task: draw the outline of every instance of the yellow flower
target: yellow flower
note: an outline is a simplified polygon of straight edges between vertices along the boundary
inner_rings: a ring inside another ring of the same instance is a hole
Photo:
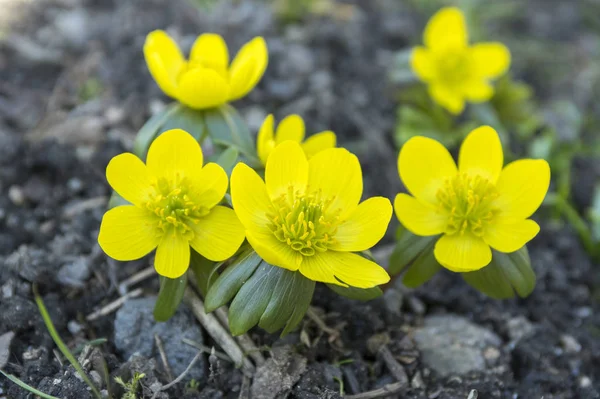
[[[285,141],[273,150],[267,162],[264,182],[253,169],[242,163],[234,168],[231,178],[231,195],[234,209],[245,229],[247,238],[256,252],[268,263],[294,271],[298,270],[309,279],[326,283],[367,288],[388,282],[389,277],[386,271],[375,263],[353,252],[365,251],[375,245],[384,235],[392,215],[392,208],[389,200],[382,197],[373,197],[359,204],[363,188],[362,173],[358,159],[345,149],[333,148],[321,151],[309,160],[298,143],[291,141]]]
[[[191,247],[205,257],[214,261],[225,260],[234,254],[244,240],[244,230],[233,210],[224,206],[217,205],[224,197],[228,184],[228,178],[223,168],[214,163],[203,164],[203,154],[198,142],[188,133],[178,128],[163,133],[150,145],[146,165],[132,153],[119,154],[109,162],[106,173],[108,182],[117,193],[132,204],[116,207],[106,212],[101,223],[98,241],[103,250],[112,258],[122,261],[134,260],[143,257],[156,248],[155,268],[160,275],[170,278],[177,278],[185,273],[189,265]]]
[[[147,65],[151,74],[156,82],[165,94],[192,108],[199,109],[214,107],[241,98],[251,91],[261,78],[268,64],[268,56],[266,43],[262,37],[256,37],[242,47],[230,65],[227,45],[220,35],[208,33],[200,35],[192,46],[189,61],[184,58],[178,46],[168,34],[161,30],[156,30],[148,34],[144,46],[144,53]]]
[[[458,168],[447,149],[435,140],[419,136],[411,138],[402,148],[398,160],[398,166],[401,179],[412,196],[402,193],[397,195],[394,206],[398,219],[410,231],[419,236],[433,236],[442,234],[434,248],[435,257],[441,265],[455,272],[467,272],[477,270],[489,264],[492,258],[490,247],[500,252],[509,253],[518,250],[537,235],[540,226],[529,218],[541,204],[548,190],[550,179],[550,168],[545,160],[524,159],[515,161],[503,167],[503,153],[501,143],[495,130],[485,125],[472,131],[465,139],[460,149]]]
[[[510,52],[503,44],[498,42],[480,43],[469,46],[468,39],[468,34],[463,14],[458,8],[449,7],[440,9],[429,21],[424,32],[424,43],[426,47],[416,47],[413,51],[411,61],[413,71],[421,80],[427,83],[430,95],[436,102],[454,114],[458,114],[463,111],[465,101],[476,102],[483,102],[489,100],[495,92],[490,80],[499,77],[506,72],[510,64]]]
[[[313,135],[302,143],[305,135],[305,127],[303,119],[299,115],[293,114],[285,117],[279,124],[274,134],[274,118],[271,113],[265,119],[259,131],[257,139],[257,149],[259,157],[265,166],[269,155],[277,145],[287,140],[291,140],[300,144],[308,158],[325,149],[336,147],[336,135],[331,131],[324,131]]]

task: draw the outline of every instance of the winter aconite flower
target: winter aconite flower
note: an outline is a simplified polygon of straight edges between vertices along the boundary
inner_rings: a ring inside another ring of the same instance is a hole
[[[224,197],[228,184],[228,178],[223,168],[214,163],[203,164],[203,154],[198,142],[184,130],[174,129],[161,134],[150,146],[145,164],[133,154],[125,153],[114,157],[108,164],[106,173],[108,182],[115,191],[132,204],[116,207],[106,212],[102,221],[98,240],[101,247],[112,258],[123,261],[141,258],[156,248],[155,268],[160,275],[176,279],[186,272],[190,259],[190,246],[206,258],[215,261],[225,260],[234,254],[244,240],[244,230],[233,210],[224,206],[217,205]]]
[[[275,147],[284,141],[289,140],[299,143],[307,156],[309,158],[322,150],[335,147],[336,143],[336,135],[331,131],[324,131],[313,135],[303,142],[305,134],[305,125],[303,120],[299,115],[293,114],[286,117],[280,122],[275,132],[274,125],[274,118],[272,114],[266,117],[259,131],[257,139],[257,148],[259,157],[265,166],[270,154]]]
[[[480,43],[469,46],[468,39],[468,34],[463,13],[457,8],[449,7],[440,9],[429,21],[424,32],[424,41],[425,47],[416,47],[413,51],[411,61],[413,71],[420,79],[428,84],[430,95],[436,102],[454,114],[458,114],[463,111],[465,101],[476,102],[483,102],[489,100],[495,92],[490,80],[499,77],[506,72],[510,64],[510,52],[501,42]]]
[[[192,47],[189,60],[185,59],[179,47],[167,33],[161,30],[157,30],[148,34],[144,47],[144,53],[147,65],[154,79],[165,94],[192,108],[199,109],[214,107],[241,98],[253,89],[261,78],[267,66],[268,60],[267,46],[263,38],[258,36],[243,46],[230,64],[227,45],[220,35],[208,33],[200,35],[196,40]]]
[[[363,188],[361,168],[357,157],[344,149],[334,148],[321,151],[309,160],[299,144],[292,141],[285,141],[273,150],[267,162],[264,181],[248,166],[240,163],[234,168],[231,178],[231,195],[234,208],[246,230],[247,239],[258,254],[268,263],[294,271],[298,270],[307,278],[315,281],[362,288],[369,288],[389,281],[389,277],[385,270],[375,263],[355,253],[369,249],[383,237],[391,218],[392,208],[388,199],[381,197],[373,197],[359,204]]]
[[[492,258],[491,248],[506,253],[517,251],[538,234],[539,226],[529,218],[541,204],[548,190],[550,179],[550,168],[545,160],[524,159],[515,161],[503,167],[503,151],[498,135],[492,128],[485,126],[474,130],[467,136],[460,149],[458,167],[445,147],[435,140],[419,136],[412,138],[402,147],[398,161],[400,177],[411,195],[399,193],[394,204],[397,217],[404,226],[416,235],[425,236],[442,235],[436,243],[434,250],[435,257],[441,265],[455,272],[465,272],[477,270],[489,264]]]

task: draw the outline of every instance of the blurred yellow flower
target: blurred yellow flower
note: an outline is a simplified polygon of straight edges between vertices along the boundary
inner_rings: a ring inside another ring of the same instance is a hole
[[[214,107],[243,97],[254,88],[263,75],[268,63],[268,54],[265,40],[261,37],[256,37],[242,47],[230,65],[227,45],[220,35],[210,33],[199,35],[192,47],[189,60],[185,59],[179,47],[167,33],[161,30],[156,30],[148,34],[144,46],[144,54],[148,68],[155,81],[165,94],[192,108],[199,109]]]
[[[359,204],[363,189],[362,173],[358,158],[343,148],[324,149],[309,160],[299,144],[292,141],[284,141],[273,150],[267,162],[264,182],[253,169],[241,163],[234,168],[231,178],[231,193],[234,209],[245,229],[248,240],[258,254],[270,264],[294,271],[298,270],[306,277],[314,281],[363,288],[369,288],[390,281],[387,272],[377,264],[355,253],[372,248],[384,235],[392,215],[392,207],[388,199],[381,197],[373,197]]]
[[[411,195],[401,193],[397,195],[394,206],[397,217],[408,230],[419,236],[433,236],[442,234],[434,248],[435,257],[441,265],[455,272],[467,272],[477,270],[489,264],[492,258],[491,248],[506,253],[517,251],[538,234],[539,225],[529,218],[541,204],[548,190],[550,181],[550,168],[545,160],[524,159],[515,161],[503,167],[503,153],[501,143],[495,130],[486,125],[472,131],[465,139],[460,149],[458,168],[447,149],[435,140],[419,136],[411,138],[402,148],[398,160],[398,166],[401,179]]]
[[[186,272],[190,259],[190,246],[206,258],[215,261],[225,260],[234,254],[244,240],[244,229],[232,209],[217,204],[222,200],[227,190],[228,178],[223,168],[214,163],[203,164],[203,155],[199,144],[191,135],[179,128],[162,133],[150,146],[146,164],[133,154],[125,153],[114,157],[107,166],[107,179],[112,188],[132,205],[119,206],[107,211],[102,220],[98,240],[101,247],[112,258],[122,261],[134,260],[143,257],[156,248],[155,268],[160,275],[170,278],[178,278]]]
[[[305,125],[303,120],[299,115],[293,114],[286,117],[280,122],[275,132],[274,125],[274,118],[271,113],[265,119],[259,131],[257,139],[257,150],[260,159],[265,166],[270,154],[276,146],[284,141],[289,140],[299,143],[304,151],[308,158],[310,158],[320,151],[328,148],[332,148],[336,146],[336,135],[331,131],[324,131],[313,135],[303,142],[305,135]]]
[[[425,47],[414,47],[411,59],[411,65],[414,72],[421,80],[427,83],[430,95],[436,102],[454,114],[459,114],[464,110],[465,101],[474,102],[483,102],[488,100],[493,96],[494,90],[490,80],[500,77],[508,70],[510,63],[510,52],[502,43],[496,42],[480,43],[469,46],[467,30],[463,13],[456,7],[446,7],[438,11],[429,21],[424,32],[424,41]]]

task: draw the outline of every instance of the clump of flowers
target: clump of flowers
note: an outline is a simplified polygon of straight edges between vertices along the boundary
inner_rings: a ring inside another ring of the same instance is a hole
[[[108,165],[106,173],[108,182],[115,191],[131,204],[119,206],[107,211],[102,220],[98,241],[103,250],[114,259],[124,261],[139,259],[156,249],[155,267],[158,274],[173,279],[182,276],[187,270],[190,263],[190,246],[204,257],[214,261],[221,261],[233,256],[244,240],[244,230],[233,210],[220,204],[225,195],[228,185],[228,177],[222,167],[214,163],[203,164],[203,153],[197,141],[184,130],[176,129],[162,133],[150,146],[146,163],[131,153],[124,153],[113,158]]]
[[[259,131],[257,139],[257,149],[259,157],[263,165],[266,165],[268,157],[275,147],[285,141],[290,140],[299,143],[308,158],[325,149],[336,147],[336,135],[331,131],[323,131],[315,134],[305,140],[305,125],[303,120],[300,116],[295,114],[289,115],[282,119],[275,130],[275,123],[273,115],[269,114],[265,119]]]
[[[411,195],[401,193],[396,197],[394,206],[397,217],[408,230],[419,236],[439,236],[434,249],[435,258],[443,266],[455,272],[468,272],[478,270],[488,265],[492,259],[492,249],[504,253],[516,252],[537,235],[540,226],[530,218],[541,204],[548,190],[550,181],[550,168],[545,160],[526,159],[514,161],[503,167],[503,149],[498,135],[492,127],[484,126],[472,131],[464,141],[460,149],[458,167],[445,147],[437,141],[424,137],[413,137],[402,147],[398,160],[399,175]]]
[[[165,94],[194,109],[202,109],[214,107],[242,98],[254,88],[265,72],[268,62],[268,55],[266,43],[262,37],[256,37],[242,47],[230,65],[228,48],[224,40],[220,35],[209,33],[203,34],[198,37],[192,47],[189,59],[185,59],[179,47],[167,33],[161,30],[157,30],[148,34],[144,47],[144,54],[148,68],[154,79]]]
[[[411,68],[421,81],[427,83],[430,96],[434,101],[454,114],[459,114],[463,111],[466,101],[476,103],[488,101],[494,94],[493,80],[503,75],[508,69],[510,65],[510,52],[502,43],[496,42],[479,43],[470,45],[464,16],[460,9],[453,7],[447,7],[440,10],[429,20],[423,35],[424,46],[418,46],[413,49],[411,60]]]
[[[362,288],[369,288],[389,281],[389,277],[385,270],[372,261],[355,253],[369,249],[383,237],[391,217],[392,209],[389,199],[381,197],[374,197],[359,203],[363,191],[362,172],[357,157],[344,149],[334,148],[321,151],[309,160],[299,144],[292,141],[286,141],[274,148],[267,161],[264,180],[252,169],[244,164],[238,164],[233,171],[231,179],[231,193],[233,206],[245,229],[248,241],[261,258],[272,265],[299,272],[310,280],[332,284]]]

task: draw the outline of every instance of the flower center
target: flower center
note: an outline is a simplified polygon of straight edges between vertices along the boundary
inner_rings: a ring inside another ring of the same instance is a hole
[[[334,237],[339,223],[339,211],[333,211],[329,209],[333,199],[324,199],[319,191],[308,194],[300,194],[290,187],[287,194],[284,194],[273,202],[271,209],[267,216],[271,221],[269,227],[277,239],[305,256],[311,256],[318,252],[325,252],[328,248],[337,243]]]
[[[158,217],[158,227],[164,233],[173,232],[191,240],[194,236],[194,231],[191,226],[198,223],[199,218],[207,215],[210,210],[203,206],[196,205],[188,193],[188,186],[184,178],[180,179],[176,182],[171,182],[164,178],[160,178],[153,185],[156,194],[145,204],[147,209],[153,213]]]
[[[468,232],[480,237],[484,234],[485,227],[491,222],[499,210],[492,202],[499,196],[494,184],[487,179],[478,175],[473,176],[465,174],[459,174],[446,180],[443,186],[439,189],[436,195],[439,202],[440,210],[449,216],[445,233],[451,235],[457,233],[464,234]]]
[[[440,78],[442,81],[449,85],[454,85],[461,84],[470,77],[471,66],[468,52],[464,49],[452,49],[445,52],[438,57],[437,61]]]

